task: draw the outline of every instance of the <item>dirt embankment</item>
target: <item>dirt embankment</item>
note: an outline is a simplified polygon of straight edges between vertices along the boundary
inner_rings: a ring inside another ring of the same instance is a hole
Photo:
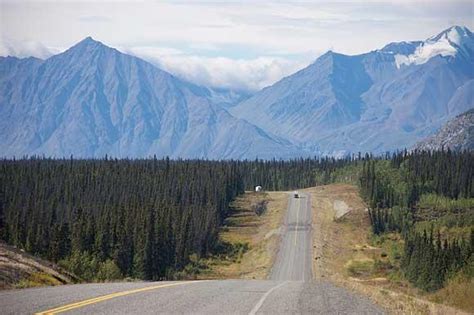
[[[387,278],[387,271],[383,270],[386,254],[383,249],[371,246],[370,235],[371,228],[366,206],[360,197],[357,187],[344,184],[334,184],[304,189],[312,195],[313,218],[313,273],[315,278],[321,280],[328,280],[357,292],[368,296],[376,303],[385,308],[389,312],[395,314],[464,314],[463,312],[443,305],[433,303],[423,299],[423,295],[403,284],[394,283]]]
[[[4,243],[0,241],[0,289],[21,288],[48,285],[56,285],[73,283],[78,280],[75,276],[66,272],[54,264],[45,260],[33,256],[28,254],[23,251]]]
[[[313,272],[316,278],[326,278],[337,277],[342,274],[348,261],[355,258],[358,249],[371,250],[367,238],[370,224],[365,205],[358,195],[356,187],[348,185],[328,185],[307,189],[305,190],[312,195],[313,219]]]

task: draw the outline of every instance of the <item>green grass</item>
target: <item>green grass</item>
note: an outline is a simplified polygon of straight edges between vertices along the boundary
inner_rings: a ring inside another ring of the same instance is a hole
[[[465,268],[453,277],[447,281],[444,288],[443,288],[428,297],[433,302],[445,304],[461,309],[470,313],[474,313],[474,279],[472,273],[474,273],[474,260],[471,260],[471,263]]]
[[[17,288],[28,288],[32,287],[49,286],[53,286],[62,284],[59,280],[50,275],[45,273],[38,272],[32,274],[26,279],[22,279],[14,286]]]
[[[380,257],[385,258],[394,266],[398,266],[404,249],[404,245],[402,240],[400,234],[396,233],[387,233],[379,235],[373,235],[371,241],[373,245],[382,249],[382,254],[386,254],[386,257]]]
[[[374,272],[375,268],[375,264],[374,260],[370,259],[365,259],[361,260],[350,260],[346,265],[346,269],[349,275],[353,277],[363,278],[366,277],[372,276]]]
[[[422,208],[426,208],[437,211],[447,211],[452,212],[461,209],[467,210],[468,209],[474,209],[474,198],[468,198],[452,199],[434,194],[425,194],[420,197],[419,203],[418,201],[418,206]]]

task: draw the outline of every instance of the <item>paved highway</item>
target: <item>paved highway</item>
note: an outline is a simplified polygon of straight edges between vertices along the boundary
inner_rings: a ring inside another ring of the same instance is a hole
[[[271,272],[269,280],[225,280],[203,281],[161,282],[144,282],[89,284],[15,290],[0,292],[0,309],[2,314],[30,314],[34,313],[53,314],[65,313],[70,314],[154,314],[158,313],[175,314],[382,314],[381,310],[365,298],[354,294],[326,282],[312,281],[311,260],[311,201],[309,195],[303,194],[298,200],[289,195],[288,212],[284,223],[281,247]]]
[[[312,278],[312,247],[311,220],[312,216],[311,209],[311,202],[309,194],[300,194],[300,198],[289,198],[288,209],[283,228],[283,235],[280,249],[270,275],[270,280],[310,281]]]

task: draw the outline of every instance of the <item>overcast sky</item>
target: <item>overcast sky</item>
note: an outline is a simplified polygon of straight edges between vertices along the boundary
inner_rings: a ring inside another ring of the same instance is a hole
[[[389,42],[426,39],[453,25],[462,25],[474,29],[474,0],[468,1],[447,0],[443,1],[297,1],[251,1],[247,2],[211,1],[175,1],[171,2],[155,1],[44,1],[0,0],[0,55],[33,56],[44,58],[64,50],[88,36],[127,53],[134,54],[148,60],[177,75],[203,85],[255,90],[266,86],[314,61],[317,57],[328,50],[349,54],[356,54],[380,48]]]

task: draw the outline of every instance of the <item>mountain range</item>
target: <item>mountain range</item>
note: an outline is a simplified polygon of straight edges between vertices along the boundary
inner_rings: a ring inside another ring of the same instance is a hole
[[[341,155],[358,152],[380,153],[408,147],[433,134],[450,119],[474,107],[474,37],[469,28],[454,26],[424,41],[392,43],[380,49],[359,55],[351,56],[329,51],[307,67],[248,97],[228,90],[204,87],[184,81],[136,57],[122,53],[88,37],[62,53],[43,60],[31,58],[0,57],[0,156],[7,157],[29,155],[92,157],[104,156],[127,157],[168,156],[172,157],[224,159],[283,158],[318,155]]]
[[[0,113],[3,118],[0,123],[0,143],[4,156],[40,155],[60,157],[73,155],[77,157],[100,157],[105,155],[123,157],[167,156],[189,158],[237,158],[254,157],[271,158],[276,151],[289,158],[299,151],[289,142],[268,134],[254,125],[230,115],[223,106],[230,99],[228,91],[218,91],[194,85],[179,79],[138,58],[124,54],[90,38],[86,38],[65,52],[43,61],[35,58],[20,59],[9,57],[0,59]]]
[[[264,130],[280,136],[301,147],[324,154],[334,155],[361,151],[378,153],[409,147],[437,130],[449,119],[473,107],[474,80],[474,36],[467,28],[453,27],[423,42],[412,42],[392,43],[379,50],[360,55],[349,56],[329,51],[308,67],[259,92],[231,109],[233,115],[259,125]]]

